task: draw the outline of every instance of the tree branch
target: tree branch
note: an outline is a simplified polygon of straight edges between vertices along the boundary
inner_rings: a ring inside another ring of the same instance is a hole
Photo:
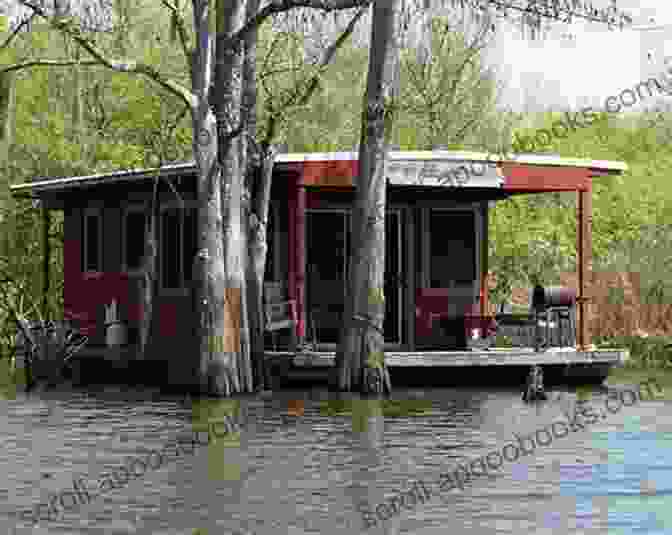
[[[357,23],[366,12],[366,8],[361,8],[350,21],[345,29],[334,42],[325,51],[318,65],[318,70],[310,80],[304,93],[299,96],[299,87],[295,88],[295,90],[286,100],[281,107],[281,109],[294,105],[300,107],[306,105],[318,87],[320,78],[339,50],[344,44],[353,32]],[[266,135],[261,147],[268,148],[273,141],[277,128],[277,123],[280,113],[275,113],[270,116],[266,130]],[[298,96],[298,101],[294,102],[297,98]]]
[[[32,21],[36,14],[32,14],[31,16],[23,20],[7,38],[0,46],[0,50],[7,48],[16,37],[24,26],[26,26]]]
[[[156,69],[150,65],[130,60],[115,60],[108,58],[100,48],[82,34],[81,30],[69,20],[59,20],[53,17],[49,17],[42,7],[33,4],[28,0],[18,0],[21,4],[33,10],[33,12],[46,20],[52,27],[73,39],[77,44],[83,48],[102,65],[117,72],[142,75],[150,79],[171,93],[180,98],[193,109],[197,107],[198,97],[182,85],[165,77]]]
[[[165,6],[171,11],[171,15],[176,28],[186,61],[188,71],[191,67],[191,48],[189,44],[189,38],[184,19],[176,6],[171,3],[167,0],[161,0],[164,6]]]
[[[230,37],[222,45],[228,47],[235,46],[236,43],[242,41],[249,32],[254,28],[261,25],[267,19],[273,15],[302,7],[320,10],[328,12],[344,10],[359,7],[366,7],[370,5],[371,0],[272,0],[254,16],[246,21],[240,29],[232,33]]]
[[[99,61],[92,60],[88,61],[70,60],[33,60],[8,66],[0,70],[0,74],[36,67],[73,66],[101,66]]]

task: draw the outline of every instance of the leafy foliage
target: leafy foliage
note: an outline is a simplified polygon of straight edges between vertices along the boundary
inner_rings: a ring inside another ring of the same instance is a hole
[[[17,102],[13,112],[14,138],[2,170],[0,201],[0,271],[3,298],[28,315],[41,299],[40,214],[29,202],[9,199],[8,184],[26,182],[38,176],[69,176],[190,158],[192,133],[189,118],[178,99],[144,80],[92,67],[23,70],[15,74]],[[672,161],[670,111],[660,109],[639,115],[634,123],[619,116],[603,118],[563,140],[555,140],[548,150],[564,156],[626,161],[631,168],[624,176],[595,178],[593,233],[596,268],[640,270],[648,300],[667,303],[672,294],[665,278],[670,252],[669,209],[672,187],[664,174]],[[494,109],[496,93],[493,81],[464,35],[446,26],[446,18],[436,17],[432,23],[433,63],[425,66],[408,50],[402,52],[401,97],[392,143],[408,150],[439,144],[457,148],[507,143],[522,117]],[[306,86],[316,68],[305,61],[302,38],[296,33],[274,32],[270,23],[261,26],[258,54],[260,139],[265,138],[269,115],[281,112],[279,135],[292,152],[350,150],[358,144],[368,49],[347,45],[321,79],[319,89],[309,106],[290,110],[287,105],[296,87]],[[560,272],[574,269],[576,261],[574,199],[572,195],[520,196],[498,203],[491,214],[490,267],[499,274],[493,301],[506,300],[513,286],[529,285],[536,281],[557,281]],[[155,2],[117,1],[114,31],[91,36],[100,47],[114,55],[140,58],[186,84],[189,77],[183,53],[175,42],[175,18]],[[41,24],[33,23],[30,32],[22,32],[10,47],[0,49],[0,65],[36,59],[77,58],[75,45]],[[50,231],[52,249],[50,313],[58,318],[62,313],[62,215],[55,213]],[[0,304],[0,351],[9,354],[14,333]],[[557,119],[557,113],[531,118],[541,127]],[[77,118],[77,98],[82,100],[83,117]],[[189,7],[178,8],[187,19]],[[4,40],[8,31],[0,29],[0,40]]]

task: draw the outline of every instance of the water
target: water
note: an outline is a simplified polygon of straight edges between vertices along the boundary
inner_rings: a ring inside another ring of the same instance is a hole
[[[92,485],[125,461],[174,442],[192,421],[192,402],[186,398],[164,396],[147,389],[104,388],[36,394],[0,401],[1,448],[0,453],[0,533],[34,534],[192,534],[195,528],[206,528],[209,535],[219,534],[380,533],[444,534],[449,533],[501,534],[540,533],[672,533],[672,408],[667,401],[647,401],[615,411],[588,428],[557,439],[514,462],[505,461],[501,468],[464,484],[464,490],[438,491],[439,477],[461,461],[499,450],[517,434],[531,433],[564,417],[577,396],[570,392],[553,392],[550,401],[534,406],[522,404],[518,390],[470,389],[394,390],[394,400],[416,400],[406,405],[386,406],[381,417],[372,402],[330,402],[338,396],[325,390],[275,392],[267,397],[249,396],[240,399],[241,441],[197,446],[192,455],[183,454],[84,505],[73,508],[54,521],[28,525],[19,515],[39,502],[48,503],[50,493],[72,488],[72,477],[82,477]],[[420,480],[425,481],[434,497],[414,507],[403,507],[400,513],[366,531],[359,507],[374,508]],[[604,407],[602,394],[595,394],[591,403],[601,415]]]

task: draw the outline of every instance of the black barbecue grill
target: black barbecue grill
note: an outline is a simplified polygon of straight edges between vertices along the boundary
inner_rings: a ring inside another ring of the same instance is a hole
[[[554,286],[544,287],[537,284],[533,289],[531,295],[531,311],[535,321],[535,350],[539,351],[542,347],[568,347],[576,345],[576,292],[572,287]],[[551,330],[551,323],[556,323],[556,328]]]

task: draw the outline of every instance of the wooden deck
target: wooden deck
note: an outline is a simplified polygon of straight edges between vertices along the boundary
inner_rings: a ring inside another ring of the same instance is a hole
[[[503,348],[484,351],[386,351],[385,358],[393,383],[417,386],[456,386],[502,384],[515,385],[523,384],[531,365],[539,365],[543,367],[545,384],[551,385],[570,384],[601,384],[607,376],[610,368],[622,366],[629,357],[628,350],[600,350],[580,352],[572,348],[561,349],[557,348],[538,353],[531,348]],[[316,351],[296,354],[285,352],[266,352],[271,375],[278,386],[296,382],[330,382],[330,372],[335,363],[335,351]]]
[[[385,362],[390,367],[459,367],[482,366],[516,366],[547,365],[598,364],[621,365],[630,358],[628,350],[603,349],[587,352],[581,352],[568,348],[552,348],[543,352],[535,352],[533,348],[496,348],[485,351],[418,351],[414,352],[398,351],[385,351]],[[300,368],[329,367],[333,365],[335,360],[335,351],[318,351],[295,354],[284,352],[266,352],[267,359],[291,359],[292,366]]]
[[[543,366],[546,383],[551,384],[581,382],[601,383],[606,377],[610,368],[622,366],[629,358],[628,350],[604,349],[585,352],[577,351],[573,348],[554,348],[541,352],[536,352],[531,348],[491,348],[490,350],[452,351],[414,351],[387,350],[385,358],[394,384],[412,384],[416,385],[451,384],[459,385],[500,383],[521,384],[532,365]],[[120,381],[124,383],[144,381],[143,376],[151,376],[153,381],[166,381],[157,367],[158,362],[143,362],[137,358],[137,349],[134,345],[122,348],[86,347],[76,356],[73,379],[80,380],[84,377],[101,376],[100,380]],[[265,355],[273,381],[278,381],[280,386],[287,381],[329,382],[330,371],[335,363],[335,351],[317,351],[294,353],[283,351],[267,351]],[[164,365],[169,368],[170,362]]]

